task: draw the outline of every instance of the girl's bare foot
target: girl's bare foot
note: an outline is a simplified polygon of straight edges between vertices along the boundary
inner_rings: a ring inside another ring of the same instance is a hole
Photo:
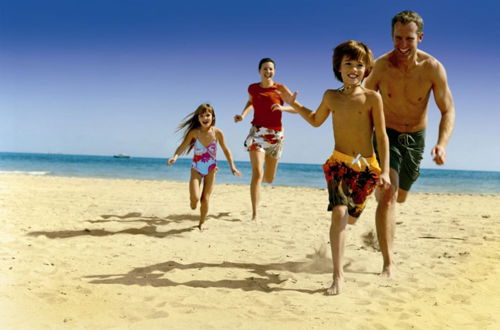
[[[202,227],[205,222],[205,219],[200,219],[198,227],[201,231],[202,230],[204,229]]]

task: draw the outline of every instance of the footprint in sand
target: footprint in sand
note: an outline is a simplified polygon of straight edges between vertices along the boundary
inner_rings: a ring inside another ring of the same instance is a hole
[[[358,287],[362,288],[370,285],[370,283],[369,282],[357,281],[356,283]]]
[[[371,304],[373,303],[369,300],[358,300],[357,302],[356,300],[356,305],[361,305],[366,306]]]
[[[151,314],[149,314],[146,318],[150,319],[154,319],[163,318],[169,317],[170,314],[168,312],[164,311],[156,311]]]

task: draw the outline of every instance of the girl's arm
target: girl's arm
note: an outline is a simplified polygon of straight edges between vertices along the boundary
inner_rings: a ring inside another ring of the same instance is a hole
[[[171,165],[176,162],[178,158],[190,144],[191,142],[195,137],[195,130],[190,130],[182,142],[176,150],[173,156],[167,161],[167,165]]]
[[[234,116],[234,120],[236,123],[243,120],[247,115],[250,110],[251,110],[252,106],[252,98],[250,94],[247,102],[244,107],[243,111],[242,111],[241,115],[238,114]]]
[[[224,135],[222,131],[222,130],[216,128],[216,137],[224,153],[226,158],[230,165],[231,170],[233,174],[234,175],[241,176],[241,172],[237,169],[232,158],[232,155],[229,149],[226,145]]]

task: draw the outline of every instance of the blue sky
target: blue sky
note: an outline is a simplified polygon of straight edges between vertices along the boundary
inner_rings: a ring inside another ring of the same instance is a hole
[[[234,124],[231,117],[240,112],[247,99],[247,85],[259,80],[257,65],[261,57],[272,57],[277,63],[276,80],[299,92],[299,101],[314,110],[318,105],[325,89],[340,87],[331,70],[331,50],[341,42],[351,39],[364,41],[377,57],[392,49],[389,20],[399,11],[409,9],[419,12],[425,18],[424,39],[419,48],[437,57],[446,68],[457,111],[456,127],[448,149],[447,169],[500,170],[500,108],[497,100],[500,94],[499,76],[500,44],[498,40],[500,5],[493,1],[460,2],[456,1],[385,2],[365,1],[348,2],[303,0],[247,1],[141,1],[137,0],[39,1],[0,1],[0,151],[39,152],[105,155],[125,153],[135,156],[170,157],[180,141],[180,134],[173,134],[181,119],[201,103],[210,102],[216,110],[217,126],[224,131],[228,144],[236,160],[249,160],[242,144],[250,126],[250,117],[242,123]],[[298,116],[284,114],[286,141],[282,162],[322,163],[334,148],[330,121],[319,128],[312,128]],[[429,153],[437,138],[439,113],[431,98],[426,151],[422,167],[435,169]]]

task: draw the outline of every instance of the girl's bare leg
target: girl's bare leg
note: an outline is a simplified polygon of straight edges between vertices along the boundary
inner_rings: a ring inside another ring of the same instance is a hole
[[[209,205],[209,200],[214,187],[216,174],[217,169],[213,169],[209,174],[204,177],[203,182],[203,188],[201,196],[200,219],[199,224],[199,228],[201,231],[203,223],[206,221],[206,217],[208,213]]]
[[[189,185],[190,197],[190,206],[192,210],[196,209],[198,202],[200,199],[200,188],[202,177],[198,172],[193,169],[191,169],[191,173]]]

